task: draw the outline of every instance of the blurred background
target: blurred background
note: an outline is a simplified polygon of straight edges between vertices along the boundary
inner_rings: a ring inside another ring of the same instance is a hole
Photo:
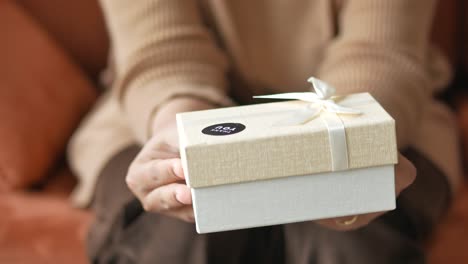
[[[99,94],[99,74],[105,67],[109,47],[107,34],[102,15],[96,0],[53,0],[45,1],[23,0],[14,1],[0,0],[0,263],[86,263],[85,240],[87,230],[93,218],[91,210],[74,208],[67,198],[76,183],[74,177],[67,167],[64,153],[67,142],[83,116],[91,107]],[[449,104],[456,113],[461,137],[460,156],[467,165],[468,149],[468,6],[465,0],[441,0],[434,23],[433,34],[435,45],[439,46],[448,57],[456,73],[448,90],[439,96]],[[468,263],[468,185],[466,181],[457,193],[453,206],[427,245],[430,263]]]

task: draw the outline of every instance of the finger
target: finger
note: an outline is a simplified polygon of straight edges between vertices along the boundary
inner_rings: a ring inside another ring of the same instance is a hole
[[[177,218],[182,220],[186,222],[193,223],[195,222],[195,220],[193,208],[191,205],[185,205],[185,206],[172,210],[171,210],[164,212],[163,213],[163,214]]]
[[[335,218],[325,219],[314,221],[318,224],[334,230],[341,231],[348,231],[357,229],[366,226],[372,221],[376,219],[378,217],[386,213],[387,212],[377,212],[373,213],[358,215],[356,221],[351,224],[347,225],[341,224],[352,219],[355,216],[348,216]]]
[[[399,162],[395,167],[395,185],[396,193],[397,195],[412,184],[416,178],[417,171],[414,165],[407,159],[404,156],[400,154],[399,157]]]
[[[163,142],[158,138],[152,138],[149,142],[145,144],[145,145],[137,157],[135,161],[139,163],[145,163],[152,160],[163,159],[171,159],[180,157],[179,149],[176,147]]]
[[[137,197],[141,198],[156,188],[171,183],[182,181],[184,180],[184,175],[180,159],[176,158],[177,159],[155,160],[142,164],[137,165],[131,168],[128,173],[126,179],[127,184]]]
[[[185,176],[182,167],[181,161],[178,157],[173,159],[159,160],[154,160],[145,164],[141,168],[141,173],[148,185],[156,184],[155,188],[166,184],[185,180]]]
[[[155,189],[146,195],[141,202],[145,210],[155,212],[167,211],[182,207],[183,206],[191,204],[190,188],[184,184],[176,183],[172,183]]]

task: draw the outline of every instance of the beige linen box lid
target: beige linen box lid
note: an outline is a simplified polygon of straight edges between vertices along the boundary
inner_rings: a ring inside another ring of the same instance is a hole
[[[279,121],[289,118],[310,103],[299,101],[285,101],[283,102],[269,103],[190,112],[177,114],[177,120],[181,157],[188,184],[191,188],[196,188],[311,174],[332,171],[332,161],[328,131],[323,116],[332,114],[325,112],[305,124],[295,125],[278,125]],[[348,162],[349,169],[354,169],[393,164],[397,163],[397,150],[394,120],[369,93],[347,95],[335,101],[340,105],[362,111],[361,115],[338,115],[345,126]],[[240,123],[246,128],[238,133],[220,136],[205,134],[201,131],[207,127],[225,123]]]

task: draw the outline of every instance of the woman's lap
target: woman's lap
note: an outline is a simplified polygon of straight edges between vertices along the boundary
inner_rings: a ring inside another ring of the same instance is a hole
[[[388,213],[361,229],[347,232],[339,232],[323,228],[312,222],[307,222],[202,235],[196,234],[194,225],[153,213],[144,212],[139,203],[126,187],[124,179],[128,166],[140,149],[135,146],[126,149],[114,157],[103,170],[98,181],[97,192],[93,205],[96,212],[96,221],[91,229],[88,240],[88,251],[93,263],[160,263],[183,264],[196,263],[293,263],[297,264],[308,263],[424,263],[424,253],[421,245],[448,204],[449,198],[449,188],[444,175],[419,153],[411,149],[403,153],[418,168],[418,176],[414,184],[402,193],[397,201],[397,209]]]

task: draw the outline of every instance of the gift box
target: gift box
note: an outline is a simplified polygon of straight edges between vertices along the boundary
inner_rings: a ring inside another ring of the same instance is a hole
[[[191,112],[177,114],[177,121],[181,158],[188,185],[191,189],[197,232],[205,233],[354,215],[395,209],[394,167],[398,156],[396,144],[395,123],[393,119],[369,93],[362,93],[343,96],[333,96],[333,89],[315,79],[315,93],[294,93],[274,95],[267,98],[301,99],[295,100]]]

